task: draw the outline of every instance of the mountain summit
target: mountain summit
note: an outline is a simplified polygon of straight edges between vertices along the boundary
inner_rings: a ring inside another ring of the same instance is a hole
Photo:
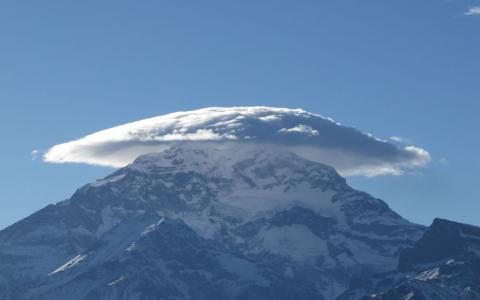
[[[88,184],[76,191],[70,199],[49,206],[0,232],[0,299],[302,299],[333,299],[346,289],[351,277],[396,269],[398,255],[402,249],[412,246],[424,231],[423,227],[410,223],[391,210],[384,202],[349,187],[344,179],[331,167],[305,159],[291,152],[270,148],[228,150],[187,145],[171,147],[161,152],[139,157],[131,164],[98,181]]]

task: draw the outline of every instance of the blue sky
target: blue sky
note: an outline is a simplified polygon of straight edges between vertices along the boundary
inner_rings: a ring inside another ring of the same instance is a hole
[[[479,225],[480,198],[477,186],[480,163],[477,152],[480,145],[478,115],[480,108],[480,15],[474,13],[480,1],[352,1],[52,1],[6,1],[0,3],[0,132],[3,139],[0,158],[0,227],[4,227],[47,205],[67,198],[81,185],[111,173],[112,169],[80,165],[57,165],[31,159],[30,152],[34,149],[45,151],[51,146],[102,129],[132,121],[171,112],[213,106],[263,105],[300,108],[334,118],[342,123],[374,134],[378,137],[400,136],[429,151],[433,160],[428,166],[405,175],[368,178],[354,177],[348,179],[352,185],[383,199],[400,214],[413,221],[428,225],[436,216]]]

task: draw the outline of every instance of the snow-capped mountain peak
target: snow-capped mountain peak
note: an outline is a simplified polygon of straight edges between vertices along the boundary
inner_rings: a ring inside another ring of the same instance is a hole
[[[272,186],[266,181],[262,185],[262,181],[275,179],[277,185],[292,183],[294,181],[312,181],[336,182],[340,185],[345,184],[345,180],[331,167],[323,164],[310,161],[288,151],[264,147],[259,147],[255,149],[240,147],[226,151],[220,148],[207,148],[187,146],[183,147],[173,146],[162,152],[143,155],[138,158],[125,169],[131,169],[152,174],[163,171],[180,172],[192,172],[208,176],[208,177],[242,181],[237,179],[243,178],[243,181],[251,187],[268,188]]]
[[[139,299],[172,293],[171,299],[187,299],[194,296],[200,299],[238,299],[242,298],[287,299],[293,294],[305,299],[333,299],[346,288],[351,277],[358,273],[393,270],[397,264],[396,258],[400,250],[412,245],[424,231],[422,227],[408,222],[392,211],[384,202],[349,187],[344,179],[331,167],[306,159],[288,151],[267,147],[227,149],[186,145],[177,145],[156,153],[141,156],[131,164],[102,179],[81,188],[69,199],[47,207],[22,221],[0,232],[0,254],[16,264],[13,270],[8,263],[2,264],[0,270],[0,296],[39,299],[83,298],[120,299],[130,297],[133,290],[141,290]],[[220,294],[200,296],[204,289],[195,289],[194,282],[199,282]],[[35,286],[25,290],[11,289],[31,281]],[[79,294],[67,294],[74,288]],[[277,289],[280,294],[268,294]],[[106,280],[90,280],[101,277]]]

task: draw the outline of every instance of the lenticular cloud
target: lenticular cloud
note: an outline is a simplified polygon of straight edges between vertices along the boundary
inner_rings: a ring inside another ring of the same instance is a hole
[[[215,107],[191,111],[173,113],[126,124],[97,132],[76,140],[54,146],[44,154],[44,161],[56,163],[83,163],[114,167],[121,167],[131,163],[134,159],[143,154],[160,151],[172,145],[183,144],[201,145],[205,147],[223,147],[227,152],[229,147],[247,147],[269,147],[284,148],[306,158],[333,166],[344,175],[358,175],[373,176],[389,174],[400,174],[406,169],[425,165],[431,158],[426,150],[413,146],[400,148],[391,143],[377,138],[353,128],[343,126],[330,119],[298,109],[262,107],[243,107],[223,108]]]

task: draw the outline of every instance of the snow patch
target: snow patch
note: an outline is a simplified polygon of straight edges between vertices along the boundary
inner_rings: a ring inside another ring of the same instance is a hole
[[[414,295],[415,295],[414,292],[412,292],[408,293],[405,297],[404,300],[409,300],[413,299]]]
[[[63,271],[67,270],[76,266],[82,261],[86,259],[91,253],[86,254],[78,255],[77,256],[70,260],[66,263],[48,274],[48,276],[50,276],[59,272],[63,272]]]
[[[114,281],[107,284],[109,285],[106,286],[113,286],[117,284],[126,279],[126,277],[124,276],[122,276],[120,277]]]
[[[259,246],[251,250],[254,253],[260,253],[266,251],[275,254],[292,258],[295,262],[314,262],[319,256],[328,257],[328,250],[326,241],[315,235],[310,229],[303,225],[294,224],[294,225],[278,227],[273,227],[266,229],[262,229],[260,233],[255,237],[256,242]],[[333,262],[329,261],[327,262],[331,264]]]
[[[101,214],[102,223],[97,229],[97,236],[99,236],[106,232],[115,226],[120,222],[120,217],[119,219],[118,214],[113,211],[111,206],[107,206],[102,209]]]
[[[427,281],[437,279],[440,273],[438,267],[433,269],[425,271],[416,276],[415,279],[422,281]]]
[[[146,228],[145,229],[141,234],[141,236],[147,235],[148,234],[153,231],[158,229],[160,225],[164,222],[164,220],[166,219],[162,218],[160,220],[155,223],[151,225]]]
[[[126,175],[126,173],[125,173],[114,176],[101,180],[97,180],[96,182],[92,183],[90,183],[90,186],[95,187],[100,187],[105,185],[111,183],[119,181],[125,177]]]
[[[136,249],[136,242],[132,242],[126,249],[127,252],[130,252]]]

